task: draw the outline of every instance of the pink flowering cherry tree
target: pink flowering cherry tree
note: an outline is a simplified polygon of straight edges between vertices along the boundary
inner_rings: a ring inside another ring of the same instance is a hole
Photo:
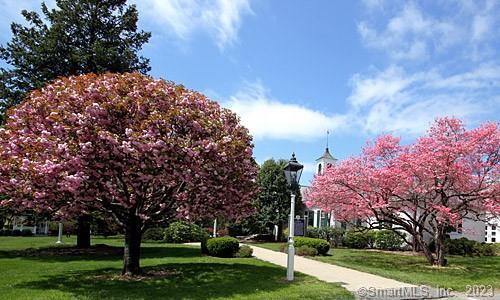
[[[257,166],[252,157],[252,141],[247,129],[240,125],[238,117],[201,94],[163,80],[156,80],[140,74],[124,74],[84,75],[60,79],[40,90],[33,92],[21,105],[10,111],[6,127],[0,130],[0,192],[10,197],[1,204],[73,216],[86,211],[96,210],[109,214],[125,231],[123,274],[136,274],[140,272],[139,264],[141,236],[147,227],[176,218],[193,220],[214,218],[219,215],[229,218],[238,218],[250,212]]]
[[[459,119],[451,118],[442,118],[436,120],[426,135],[410,145],[401,145],[399,139],[390,135],[381,136],[372,144],[368,144],[363,150],[361,155],[345,160],[338,165],[328,168],[324,174],[315,177],[307,197],[308,205],[314,205],[335,213],[336,217],[343,220],[363,220],[369,225],[375,228],[382,228],[388,225],[395,230],[403,230],[410,234],[413,239],[407,241],[421,249],[431,264],[441,266],[445,264],[444,251],[444,242],[446,231],[450,226],[457,227],[464,219],[485,220],[500,215],[500,132],[497,123],[486,123],[477,128],[467,130]],[[429,235],[436,243],[435,255],[429,249]]]

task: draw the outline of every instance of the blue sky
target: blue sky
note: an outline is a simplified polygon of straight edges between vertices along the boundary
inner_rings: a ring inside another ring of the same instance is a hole
[[[357,154],[366,141],[384,133],[394,133],[408,143],[423,133],[435,117],[447,115],[461,117],[470,128],[486,121],[500,121],[500,1],[318,1],[219,0],[207,1],[183,0],[136,0],[140,15],[140,28],[153,32],[152,40],[144,47],[143,55],[151,59],[152,75],[172,80],[204,93],[237,113],[254,136],[256,159],[261,162],[268,158],[289,158],[293,150],[306,168],[301,184],[307,184],[312,177],[314,160],[324,152],[326,131],[330,130],[330,148],[333,155],[340,159]],[[0,0],[0,43],[5,43],[10,37],[9,22],[21,20],[19,13],[22,8],[39,10],[39,0]],[[51,7],[54,1],[46,1]]]

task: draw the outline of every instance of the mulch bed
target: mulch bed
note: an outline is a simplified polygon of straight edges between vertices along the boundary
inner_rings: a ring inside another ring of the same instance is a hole
[[[179,275],[181,272],[174,269],[157,267],[152,269],[143,268],[141,274],[137,275],[123,275],[115,273],[110,273],[91,276],[91,279],[101,280],[122,281],[138,281],[153,280],[167,278],[174,276]]]

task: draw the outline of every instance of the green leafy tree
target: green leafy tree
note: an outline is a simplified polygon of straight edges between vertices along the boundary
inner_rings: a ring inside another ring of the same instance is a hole
[[[151,36],[149,32],[137,31],[138,11],[134,5],[126,5],[126,0],[56,0],[56,9],[49,9],[45,3],[41,4],[43,18],[36,12],[23,10],[21,13],[27,22],[26,26],[16,23],[11,24],[12,40],[5,45],[0,46],[0,59],[12,67],[6,68],[0,68],[0,125],[5,122],[6,109],[21,102],[29,91],[43,87],[47,83],[58,77],[91,73],[115,72],[119,73],[137,71],[146,74],[150,69],[149,60],[139,56],[138,52]]]
[[[258,230],[266,233],[271,232],[275,225],[278,225],[278,236],[281,237],[281,233],[283,228],[283,224],[287,222],[290,211],[290,197],[291,191],[287,184],[283,169],[287,162],[286,160],[278,160],[270,159],[265,161],[261,167],[257,176],[257,182],[259,189],[258,195],[254,201],[254,205],[257,211],[254,220]],[[297,215],[302,214],[304,210],[300,193],[300,189],[296,188],[294,192],[296,195],[296,205],[295,210]]]
[[[56,9],[50,9],[42,2],[41,7],[43,18],[36,12],[23,10],[21,13],[27,22],[26,26],[16,23],[11,24],[12,37],[11,41],[0,47],[0,59],[10,66],[9,68],[0,68],[0,125],[6,121],[6,113],[9,108],[21,102],[30,91],[41,88],[47,83],[59,77],[92,73],[98,74],[108,72],[120,73],[137,71],[146,74],[150,69],[149,60],[137,54],[152,35],[148,32],[138,31],[138,11],[134,5],[127,5],[125,0],[56,0]],[[78,247],[90,247],[90,217],[82,214],[78,221]]]

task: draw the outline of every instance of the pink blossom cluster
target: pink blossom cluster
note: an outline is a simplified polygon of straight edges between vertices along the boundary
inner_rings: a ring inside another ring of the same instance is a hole
[[[381,136],[372,144],[368,144],[359,156],[350,158],[327,169],[324,175],[316,176],[307,195],[307,206],[318,206],[327,211],[333,211],[338,218],[345,220],[376,218],[380,219],[395,218],[397,224],[434,222],[455,225],[463,218],[482,218],[500,214],[500,133],[498,124],[486,123],[475,129],[467,130],[459,119],[452,118],[437,119],[426,135],[409,145],[401,145],[399,139],[390,135]]]
[[[220,215],[230,218],[242,217],[251,210],[250,200],[254,192],[254,180],[257,170],[252,154],[253,145],[247,129],[240,125],[236,115],[200,94],[173,83],[133,73],[125,74],[84,75],[60,79],[40,90],[34,91],[22,104],[10,111],[7,124],[0,132],[0,192],[10,197],[1,204],[57,213],[64,216],[95,210],[107,212],[123,224],[131,213],[145,223],[155,223],[174,216],[193,219],[210,218]]]

